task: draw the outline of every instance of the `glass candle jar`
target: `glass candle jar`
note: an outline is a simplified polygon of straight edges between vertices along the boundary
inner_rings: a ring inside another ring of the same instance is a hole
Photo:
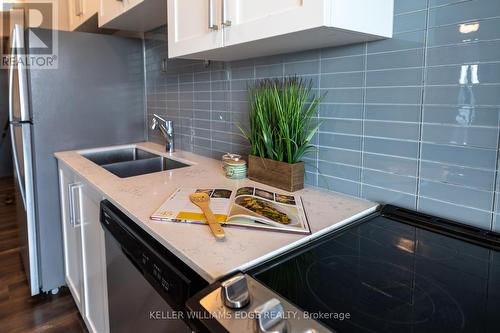
[[[247,174],[247,165],[245,160],[241,159],[241,155],[228,153],[222,156],[223,169],[225,173],[227,178],[232,179],[242,179],[246,178]]]

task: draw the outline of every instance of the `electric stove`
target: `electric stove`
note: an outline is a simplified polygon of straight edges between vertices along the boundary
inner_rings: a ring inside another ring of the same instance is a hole
[[[241,274],[213,285],[187,303],[191,310],[211,313],[206,319],[197,321],[199,329],[214,332],[268,331],[273,332],[317,332],[324,331],[353,332],[500,332],[500,235],[435,217],[392,206],[386,206],[378,212],[340,231],[334,232]],[[242,313],[254,315],[244,319],[234,315]],[[231,300],[239,300],[241,304],[235,307]]]

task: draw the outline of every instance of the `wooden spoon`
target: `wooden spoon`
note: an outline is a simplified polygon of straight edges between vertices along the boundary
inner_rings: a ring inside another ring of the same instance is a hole
[[[210,198],[206,193],[200,192],[202,193],[194,193],[189,196],[191,202],[201,208],[207,220],[207,222],[212,232],[217,239],[218,240],[224,240],[225,234],[221,226],[217,221],[215,216],[209,206]]]

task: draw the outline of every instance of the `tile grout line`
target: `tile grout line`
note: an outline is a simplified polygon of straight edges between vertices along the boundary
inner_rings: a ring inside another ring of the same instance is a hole
[[[142,41],[142,49],[143,65],[142,63],[143,71],[143,82],[144,86],[143,91],[143,97],[144,119],[144,131],[145,129],[144,137],[145,141],[149,141],[149,129],[148,122],[149,118],[148,105],[148,97],[147,90],[148,92],[147,76],[146,53],[146,41],[144,38]]]
[[[210,150],[210,155],[213,159],[214,152],[213,147],[213,131],[212,127],[213,111],[213,98],[212,81],[213,83],[212,76],[212,72],[213,74],[212,68],[209,68],[209,75],[210,79],[209,83],[210,95],[210,102],[209,119],[210,143],[209,152]],[[209,66],[211,67],[213,64],[213,62],[210,62]]]
[[[425,32],[424,36],[423,57],[422,87],[421,96],[420,112],[419,131],[417,159],[416,181],[415,202],[415,208],[418,212],[420,203],[420,190],[421,190],[419,177],[420,177],[422,165],[423,132],[424,114],[425,92],[425,87],[427,72],[426,68],[427,64],[427,50],[429,35],[429,26],[430,4],[431,0],[427,0],[426,17]]]
[[[180,84],[181,79],[180,78],[182,74],[180,73],[178,74],[177,75],[177,108],[177,119],[180,123],[180,118],[181,113],[180,108],[180,103],[181,97],[180,99],[181,83]],[[175,136],[175,131],[174,134]],[[168,107],[167,108],[168,110]]]
[[[495,214],[499,207],[498,208],[497,202],[497,198],[499,195],[498,191],[500,191],[498,187],[499,183],[498,178],[499,177],[498,172],[500,164],[499,161],[500,155],[499,157],[500,145],[500,117],[497,116],[498,125],[499,130],[497,133],[497,139],[496,162],[496,170],[494,174],[494,188],[493,193],[492,212],[490,224],[490,229],[492,232],[494,227],[496,223],[496,221]]]
[[[234,126],[234,121],[232,109],[233,107],[232,101],[233,103],[232,92],[232,67],[230,62],[229,62],[224,65],[227,65],[226,70],[226,72],[228,84],[227,90],[228,94],[228,109],[229,113],[230,133],[229,131],[230,137],[230,153],[236,153],[233,148],[235,143],[234,140],[233,130]]]
[[[368,52],[368,43],[365,43],[364,50],[364,63],[363,86],[363,90],[362,88],[363,96],[362,104],[363,106],[362,117],[361,121],[362,121],[361,149],[360,153],[361,161],[359,185],[359,197],[363,197],[363,186],[364,168],[365,146],[366,117],[367,89],[367,84]]]
[[[195,120],[194,113],[194,102],[195,100],[194,95],[195,91],[195,87],[194,72],[193,75],[192,90],[191,101],[192,105],[191,110],[191,117],[190,122],[188,140],[189,138],[188,151],[193,152],[194,150],[194,127],[195,129],[194,122],[194,118]]]
[[[317,144],[316,159],[315,163],[316,171],[315,169],[316,177],[315,186],[319,186],[319,180],[320,174],[319,176],[320,170],[319,172],[320,154],[320,138],[319,134],[320,132],[320,128],[318,128],[318,130],[316,134],[317,136]],[[319,52],[318,69],[319,73],[318,80],[318,91],[321,92],[321,81],[322,65],[323,49],[320,49]],[[318,124],[319,124],[320,120],[320,116],[321,102],[318,106],[318,111],[316,116]],[[318,96],[321,98],[321,95]]]

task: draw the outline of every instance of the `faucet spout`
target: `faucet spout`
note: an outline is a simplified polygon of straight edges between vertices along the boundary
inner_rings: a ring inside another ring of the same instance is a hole
[[[166,142],[165,146],[167,152],[172,153],[174,152],[174,138],[173,121],[167,120],[154,113],[151,125],[151,129],[154,130],[158,129],[162,134]]]

